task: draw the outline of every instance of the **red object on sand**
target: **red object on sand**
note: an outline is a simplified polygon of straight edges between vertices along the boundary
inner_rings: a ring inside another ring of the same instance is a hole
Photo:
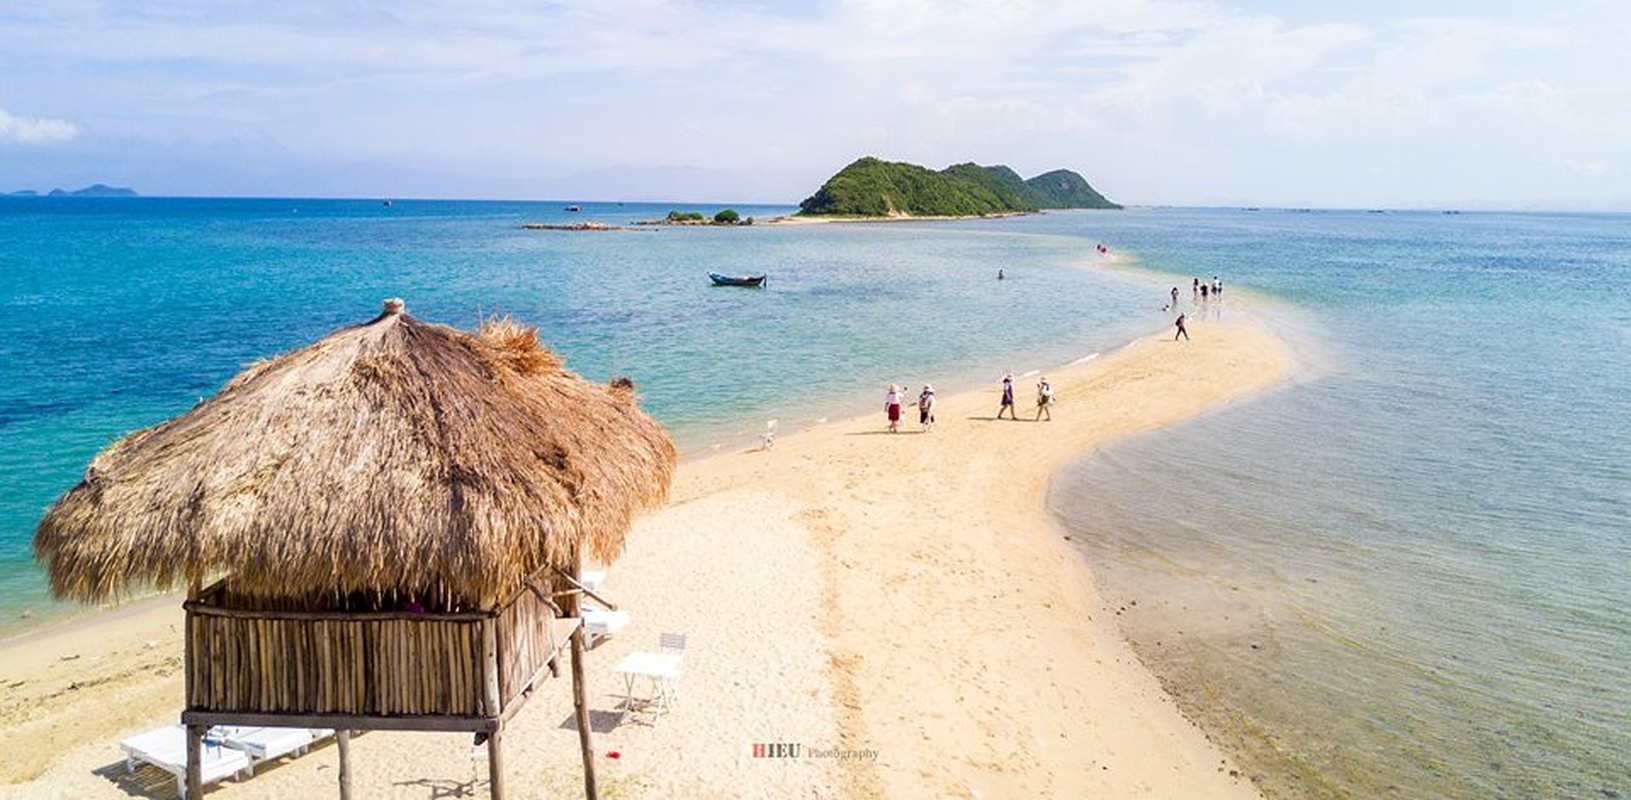
[[[606,753],[607,757],[613,759],[620,759],[620,752],[614,750]]]

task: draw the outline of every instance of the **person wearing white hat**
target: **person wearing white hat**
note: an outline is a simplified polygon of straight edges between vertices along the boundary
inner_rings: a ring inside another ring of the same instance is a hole
[[[1010,419],[1017,421],[1017,414],[1014,407],[1013,380],[1012,372],[1004,376],[1001,385],[1002,389],[1001,404],[997,417],[1000,421],[1003,411],[1009,412]]]
[[[888,428],[889,432],[893,433],[897,432],[901,412],[902,398],[900,387],[895,384],[890,384],[886,397],[885,408],[889,423]]]
[[[936,398],[931,385],[925,384],[918,398],[918,406],[920,417],[920,424],[925,432],[932,430],[935,422],[934,409]]]
[[[1047,377],[1041,377],[1038,384],[1037,407],[1036,419],[1040,420],[1045,414],[1048,421],[1051,421],[1051,406],[1054,401],[1053,391]]]

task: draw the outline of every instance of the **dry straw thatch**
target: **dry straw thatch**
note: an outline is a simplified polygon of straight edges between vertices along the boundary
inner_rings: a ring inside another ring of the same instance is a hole
[[[662,427],[639,409],[630,382],[609,387],[585,381],[562,368],[562,361],[538,342],[535,330],[506,320],[485,324],[478,335],[419,321],[402,312],[401,301],[387,301],[386,312],[367,324],[341,329],[311,346],[253,365],[214,396],[179,417],[127,436],[96,456],[81,482],[51,506],[33,542],[57,595],[94,602],[146,584],[165,590],[230,573],[234,593],[308,608],[354,596],[442,598],[438,605],[488,608],[545,566],[572,569],[579,553],[607,562],[620,553],[634,514],[664,501],[675,461],[674,447]]]

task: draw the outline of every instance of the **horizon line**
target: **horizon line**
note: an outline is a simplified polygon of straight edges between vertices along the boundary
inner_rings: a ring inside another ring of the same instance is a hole
[[[281,200],[339,202],[431,202],[600,204],[641,204],[645,205],[684,204],[729,207],[733,205],[798,208],[801,202],[650,199],[585,199],[490,197],[450,197],[375,195],[322,196],[316,195],[192,195],[188,194],[76,195],[63,189],[61,194],[28,190],[0,193],[0,200],[234,200],[257,201]],[[1340,205],[1219,203],[1215,204],[1153,203],[1125,203],[1123,209],[1041,209],[1034,213],[1054,211],[1099,211],[1175,209],[1261,211],[1303,213],[1329,212],[1394,213],[1427,212],[1484,213],[1546,213],[1631,214],[1631,207],[1574,207],[1447,205],[1398,206],[1378,205]]]

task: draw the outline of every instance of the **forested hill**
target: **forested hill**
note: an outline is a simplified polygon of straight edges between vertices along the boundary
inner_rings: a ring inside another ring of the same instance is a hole
[[[890,217],[895,216],[977,216],[1069,208],[1113,209],[1122,207],[1107,200],[1074,171],[1057,170],[1026,180],[1006,166],[986,167],[971,163],[958,164],[937,172],[917,165],[863,157],[832,176],[815,194],[800,203],[800,215],[814,216]]]

